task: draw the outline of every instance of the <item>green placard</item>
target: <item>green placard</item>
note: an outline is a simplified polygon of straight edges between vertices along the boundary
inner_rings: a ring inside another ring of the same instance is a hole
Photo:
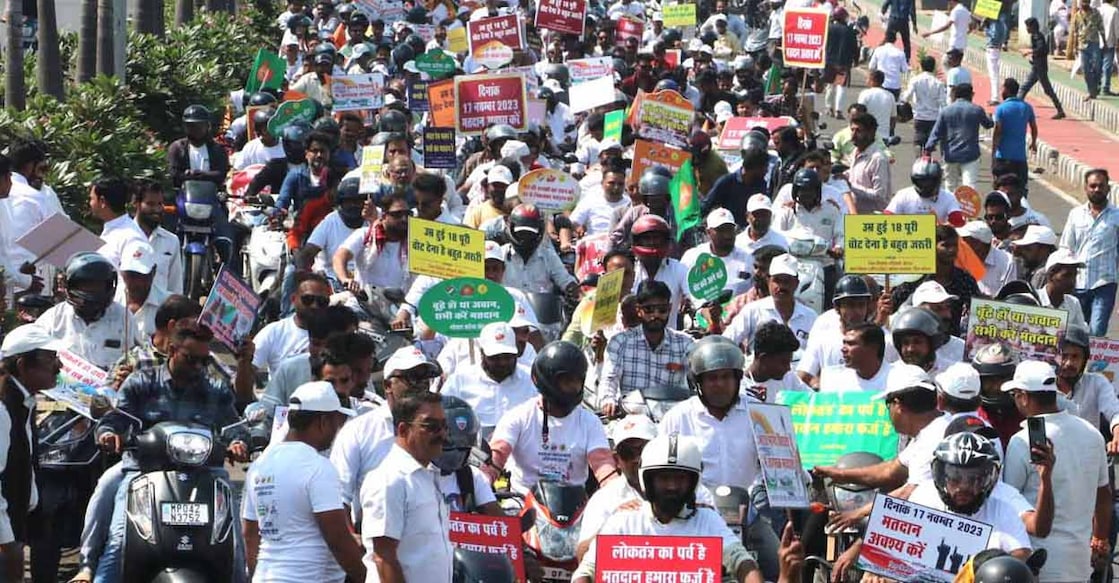
[[[604,141],[612,139],[616,140],[621,144],[623,125],[626,113],[624,109],[609,112],[605,115],[603,137]]]
[[[455,60],[440,48],[434,48],[415,58],[416,67],[422,72],[426,73],[434,79],[440,79],[452,76],[455,71],[457,66]]]
[[[716,299],[724,288],[728,278],[725,264],[722,259],[708,253],[702,253],[697,259],[695,266],[689,270],[687,278],[690,293],[698,299],[705,301]]]
[[[790,406],[798,448],[804,468],[834,464],[839,457],[847,453],[862,451],[876,454],[887,460],[895,458],[897,454],[898,437],[890,420],[885,401],[875,398],[875,393],[864,391],[854,391],[838,393],[826,393],[783,391],[777,395],[777,403]]]
[[[435,285],[421,297],[418,307],[419,314],[426,326],[449,337],[476,338],[484,326],[493,322],[506,322],[512,319],[515,309],[514,299],[504,287],[486,279],[462,277],[445,280]]]
[[[264,49],[259,49],[255,57],[253,67],[247,80],[245,90],[247,95],[258,91],[263,88],[279,90],[282,86],[287,68],[286,62],[279,55]]]
[[[285,128],[295,122],[302,121],[309,123],[318,117],[320,106],[313,100],[308,98],[292,101],[282,102],[268,124],[268,132],[274,136],[280,136]]]

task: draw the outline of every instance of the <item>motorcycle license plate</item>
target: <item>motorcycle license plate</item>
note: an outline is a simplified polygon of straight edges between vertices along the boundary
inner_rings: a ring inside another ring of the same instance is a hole
[[[572,572],[566,569],[555,567],[543,566],[541,567],[543,576],[546,581],[570,581],[572,576]]]
[[[177,526],[203,526],[209,523],[209,514],[207,504],[191,503],[161,503],[161,520],[164,525]]]

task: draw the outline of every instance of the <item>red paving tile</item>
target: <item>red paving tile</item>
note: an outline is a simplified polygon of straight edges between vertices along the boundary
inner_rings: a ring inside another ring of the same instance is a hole
[[[1090,121],[1068,118],[1061,120],[1050,119],[1056,112],[1050,100],[1037,84],[1027,97],[1027,101],[1034,108],[1037,119],[1040,140],[1061,152],[1088,166],[1107,168],[1112,176],[1119,175],[1119,138],[1098,128]],[[983,99],[990,95],[990,80],[987,76],[985,67],[979,68],[969,67],[976,96],[976,102],[985,107],[989,113],[994,113],[994,106],[985,106]],[[883,41],[884,30],[874,22],[864,41],[873,48]],[[939,62],[941,54],[928,48],[928,53],[936,56]],[[1069,74],[1062,70],[1052,70],[1051,75]]]

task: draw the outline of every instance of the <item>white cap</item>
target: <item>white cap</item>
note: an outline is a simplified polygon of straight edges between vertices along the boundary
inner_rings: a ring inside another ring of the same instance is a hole
[[[886,399],[896,393],[915,388],[919,388],[933,391],[937,390],[936,386],[925,370],[918,366],[898,362],[891,366],[887,379],[887,389],[875,397],[879,399]]]
[[[1065,266],[1084,267],[1085,263],[1083,262],[1068,249],[1064,248],[1060,248],[1049,255],[1045,265],[1045,270],[1047,273],[1057,266]]]
[[[616,422],[611,432],[611,438],[615,446],[629,439],[641,439],[649,442],[657,436],[657,427],[647,415],[643,415],[631,414]]]
[[[1014,230],[1029,225],[1035,225],[1039,224],[1036,218],[1031,214],[1027,213],[1019,216],[1010,218],[1009,223],[1011,230]]]
[[[492,240],[486,240],[484,248],[485,250],[484,260],[495,259],[501,261],[504,263],[506,258],[503,250],[500,244]]]
[[[1053,230],[1049,227],[1038,225],[1031,225],[1027,228],[1022,238],[1012,242],[1012,245],[1019,246],[1034,244],[1042,244],[1057,247],[1058,240]]]
[[[512,318],[509,323],[509,326],[515,329],[527,327],[534,328],[538,328],[539,326],[538,322],[533,319],[528,317],[528,313],[523,305],[519,303],[516,303],[516,307]]]
[[[795,257],[787,253],[784,253],[773,258],[770,264],[769,275],[771,278],[778,275],[788,275],[799,279],[798,263]]]
[[[969,401],[978,398],[981,388],[981,383],[978,371],[968,363],[958,362],[953,364],[935,377],[936,383],[944,393],[953,398]]]
[[[41,350],[57,352],[66,348],[66,343],[51,336],[47,330],[40,325],[32,323],[23,325],[14,329],[6,335],[0,348],[0,357],[7,358],[31,352],[37,350]]]
[[[599,153],[604,152],[613,149],[622,149],[621,143],[616,139],[612,138],[608,138],[603,140],[600,144]]]
[[[703,45],[699,47],[698,52],[713,55],[713,48],[705,44],[703,44]]]
[[[406,346],[396,350],[388,360],[385,365],[383,371],[383,376],[386,380],[398,373],[425,366],[430,367],[431,377],[438,376],[439,372],[439,367],[429,361],[419,348],[412,346]]]
[[[732,112],[728,111],[717,111],[715,114],[716,123],[723,123],[733,118],[734,116]]]
[[[151,274],[156,265],[155,252],[151,245],[146,242],[136,240],[127,244],[122,253],[120,261],[120,271],[125,271],[143,274],[144,275]]]
[[[959,299],[957,295],[949,294],[941,284],[935,281],[929,280],[919,285],[912,295],[912,304],[915,306],[920,306],[924,304],[939,304],[946,301]]]
[[[772,212],[772,202],[768,196],[762,193],[752,195],[748,200],[747,207],[747,213],[752,213],[760,210],[764,210]]]
[[[985,221],[974,220],[957,229],[957,231],[960,237],[971,238],[976,239],[987,244],[991,243],[993,239],[993,234],[990,228]]]
[[[1006,392],[1014,390],[1021,390],[1029,392],[1057,392],[1057,381],[1054,369],[1049,363],[1033,360],[1026,360],[1017,365],[1012,380],[1004,382],[1001,387],[1002,391]]]
[[[355,415],[352,409],[343,407],[336,391],[330,382],[322,381],[315,381],[302,384],[291,395],[288,406],[290,411],[300,411],[325,413],[336,412],[351,417]]]
[[[654,12],[651,19],[653,21],[658,21],[663,22],[664,18],[663,17],[663,13],[661,12]]]
[[[717,22],[721,21],[725,23],[727,22],[727,18],[725,15],[716,13],[713,17],[713,22]]]
[[[505,196],[505,200],[509,201],[520,198],[519,191],[519,182],[513,182],[507,186]]]
[[[501,148],[500,153],[502,158],[523,158],[531,155],[531,150],[527,144],[518,140],[509,140]]]
[[[513,179],[511,171],[505,166],[499,164],[493,166],[487,173],[486,177],[488,183],[498,183],[508,185],[513,183]]]
[[[714,229],[726,225],[735,225],[736,223],[731,212],[729,210],[720,207],[713,210],[707,216],[705,224],[707,229]]]
[[[500,322],[493,322],[482,328],[479,339],[479,345],[484,356],[511,355],[518,355],[518,350],[514,330],[508,323]]]

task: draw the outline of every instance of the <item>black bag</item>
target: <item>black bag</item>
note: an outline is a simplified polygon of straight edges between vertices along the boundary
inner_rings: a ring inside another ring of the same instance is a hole
[[[899,102],[897,105],[897,121],[900,123],[907,123],[913,120],[914,115],[911,104],[907,102]]]

